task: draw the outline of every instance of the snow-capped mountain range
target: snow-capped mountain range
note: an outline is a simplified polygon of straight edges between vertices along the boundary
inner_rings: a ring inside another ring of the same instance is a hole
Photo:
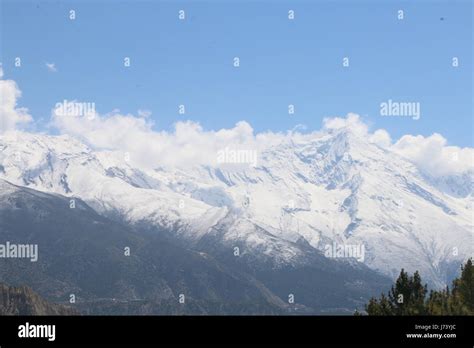
[[[137,166],[122,152],[93,149],[77,139],[66,135],[56,136],[16,132],[0,134],[0,178],[14,184],[83,200],[100,214],[120,219],[132,225],[158,226],[189,247],[197,246],[210,237],[222,245],[271,263],[275,266],[306,263],[306,248],[314,248],[329,257],[336,257],[342,261],[357,262],[355,258],[331,253],[341,246],[354,246],[363,249],[361,261],[371,268],[395,279],[402,267],[411,272],[418,270],[433,287],[440,287],[450,282],[462,261],[473,255],[473,171],[456,176],[431,177],[408,160],[388,149],[380,147],[347,128],[326,131],[308,140],[285,140],[258,153],[258,165],[252,166],[226,164],[218,166],[198,165],[181,169],[163,166],[151,169]]]

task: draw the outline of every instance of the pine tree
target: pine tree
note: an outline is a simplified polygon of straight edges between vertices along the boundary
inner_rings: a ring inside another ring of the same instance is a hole
[[[420,275],[417,270],[412,277],[402,269],[399,276],[387,295],[381,294],[380,299],[375,298],[371,298],[365,309],[368,315],[423,315],[427,314],[434,315],[474,315],[474,266],[471,258],[461,268],[461,276],[453,281],[452,290],[447,286],[445,289],[438,291],[431,290],[427,299],[427,284],[423,285]]]
[[[474,269],[472,259],[469,259],[466,263],[461,269],[461,277],[453,281],[453,286],[451,303],[455,310],[456,314],[463,315],[470,315],[474,314]]]
[[[431,291],[426,305],[428,314],[433,315],[448,315],[452,314],[452,312],[449,301],[450,297],[450,291],[448,286],[445,290],[439,291]]]
[[[395,284],[391,289],[388,296],[390,302],[395,309],[394,312],[395,315],[419,315],[426,314],[425,301],[427,290],[427,285],[422,286],[421,278],[417,270],[412,278],[402,269],[400,274]]]
[[[427,288],[427,284],[423,285],[421,278],[417,270],[414,274],[413,278],[410,279],[411,292],[410,302],[408,307],[409,313],[407,314],[414,315],[423,315],[427,314],[426,306],[425,305],[425,301],[426,295],[428,291]]]
[[[384,316],[390,315],[394,315],[394,311],[393,308],[385,295],[386,294],[381,294],[381,298],[382,299],[378,300],[375,298],[371,298],[365,308],[366,312],[370,315],[386,315]]]
[[[405,310],[406,306],[406,302],[409,298],[410,294],[409,277],[407,272],[402,269],[399,276],[396,281],[395,285],[391,287],[388,296],[389,301],[393,305],[394,309],[394,315],[401,315],[406,314]]]

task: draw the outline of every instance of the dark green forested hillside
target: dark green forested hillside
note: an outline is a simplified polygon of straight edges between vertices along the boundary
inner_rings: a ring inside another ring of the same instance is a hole
[[[461,268],[461,275],[452,282],[452,286],[439,291],[433,291],[428,292],[427,286],[422,284],[421,276],[417,271],[413,276],[409,276],[403,269],[395,283],[387,294],[382,293],[380,298],[372,298],[366,306],[365,309],[368,315],[474,315],[474,266],[471,258]]]

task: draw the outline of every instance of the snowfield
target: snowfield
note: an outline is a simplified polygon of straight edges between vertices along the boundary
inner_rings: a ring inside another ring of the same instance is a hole
[[[148,169],[137,166],[124,153],[106,150],[94,150],[71,136],[56,136],[11,132],[0,135],[0,178],[15,184],[46,192],[81,198],[101,214],[119,217],[131,224],[143,223],[166,228],[191,245],[198,243],[204,236],[215,235],[226,246],[240,245],[243,252],[251,250],[278,265],[304,262],[304,250],[297,245],[306,245],[324,252],[326,246],[333,243],[365,246],[364,264],[395,279],[402,267],[411,272],[419,269],[423,278],[436,287],[445,286],[455,275],[461,262],[474,255],[473,208],[473,170],[458,176],[432,177],[421,171],[410,161],[391,151],[380,147],[347,128],[325,131],[305,142],[284,141],[258,153],[258,165],[252,166],[225,164],[215,167],[202,165],[185,168],[163,167]]]

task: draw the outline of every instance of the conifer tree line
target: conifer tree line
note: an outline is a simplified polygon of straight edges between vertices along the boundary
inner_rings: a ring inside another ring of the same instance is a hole
[[[417,270],[412,277],[402,269],[398,278],[387,294],[382,293],[380,298],[372,298],[364,308],[368,315],[376,316],[384,315],[388,316],[393,315],[474,315],[474,273],[473,260],[469,259],[461,268],[461,275],[452,282],[451,289],[448,285],[445,289],[437,291],[432,290],[428,293],[427,284],[423,285],[420,275]],[[362,314],[356,311],[356,315]]]

